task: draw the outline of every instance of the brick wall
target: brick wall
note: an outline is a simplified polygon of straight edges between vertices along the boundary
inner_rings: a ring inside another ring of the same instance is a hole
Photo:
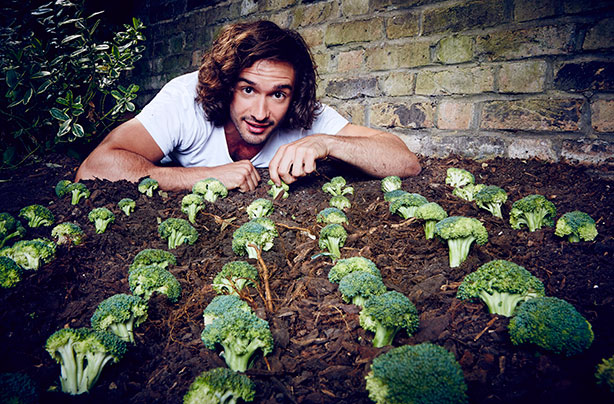
[[[416,153],[438,157],[456,153],[479,159],[499,156],[614,165],[614,3],[610,0],[331,0],[318,1],[310,0],[138,0],[141,17],[147,25],[147,58],[136,74],[143,91],[141,102],[147,101],[168,79],[198,68],[200,57],[222,25],[239,20],[270,19],[282,26],[298,30],[310,45],[319,68],[320,80],[318,93],[322,101],[334,106],[352,122],[384,129],[398,134]]]

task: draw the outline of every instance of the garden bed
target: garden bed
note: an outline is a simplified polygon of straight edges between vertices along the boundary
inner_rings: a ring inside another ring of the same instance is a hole
[[[488,244],[472,246],[468,259],[458,268],[449,268],[447,246],[437,239],[425,240],[421,224],[390,214],[378,181],[354,174],[333,163],[322,164],[315,174],[292,185],[289,198],[275,202],[274,220],[281,235],[263,258],[271,272],[275,311],[268,319],[275,339],[275,350],[264,359],[259,355],[247,374],[257,385],[256,403],[370,403],[363,381],[373,358],[390,348],[372,348],[372,334],[359,327],[357,307],[343,302],[335,285],[326,278],[332,264],[329,258],[319,255],[318,243],[299,227],[318,235],[317,213],[328,205],[329,197],[320,187],[333,176],[342,174],[355,189],[347,215],[349,236],[341,257],[360,255],[372,259],[381,271],[385,285],[410,297],[420,313],[420,328],[412,337],[400,331],[393,344],[397,346],[428,341],[442,345],[453,353],[464,371],[471,403],[605,403],[614,399],[606,387],[595,385],[594,370],[602,358],[614,355],[614,183],[581,167],[532,161],[497,159],[483,163],[459,158],[423,159],[421,175],[403,180],[403,189],[439,203],[451,215],[473,216],[482,221],[489,233]],[[106,367],[91,394],[72,398],[57,392],[59,367],[43,348],[47,337],[59,328],[87,326],[98,303],[116,293],[130,293],[127,270],[136,253],[145,248],[168,248],[158,235],[158,221],[171,217],[185,217],[179,208],[183,193],[168,193],[148,198],[138,192],[135,184],[126,182],[86,181],[92,197],[76,206],[55,196],[54,186],[60,179],[73,179],[78,162],[60,156],[16,170],[0,172],[0,210],[16,215],[21,207],[38,202],[50,208],[58,221],[77,221],[88,235],[85,245],[58,248],[57,258],[37,271],[28,273],[17,287],[0,291],[2,331],[0,335],[0,371],[26,371],[41,387],[41,402],[92,403],[179,403],[194,378],[204,370],[226,365],[218,353],[207,349],[199,338],[203,328],[202,311],[216,294],[209,285],[223,264],[238,259],[231,249],[232,232],[248,219],[244,208],[257,197],[266,197],[268,173],[261,170],[263,181],[255,192],[242,194],[233,190],[197,217],[198,242],[172,250],[179,264],[170,268],[184,289],[179,303],[170,303],[161,295],[150,299],[148,320],[136,330],[136,343],[119,363]],[[506,259],[523,266],[544,282],[546,294],[570,301],[592,324],[596,340],[583,354],[567,358],[526,346],[512,346],[506,329],[510,319],[489,314],[483,304],[463,302],[455,298],[458,283],[478,266],[493,259]],[[532,193],[541,193],[555,203],[559,214],[581,209],[596,219],[599,235],[594,242],[570,243],[554,235],[552,227],[536,231],[512,230],[507,220],[511,202]],[[447,167],[463,167],[476,175],[476,182],[500,186],[510,194],[503,210],[505,220],[494,218],[490,213],[452,195],[444,180]],[[106,206],[115,212],[117,219],[104,234],[96,234],[86,215],[92,208]],[[120,214],[116,204],[123,197],[135,198],[138,207],[130,217]],[[50,228],[28,229],[28,238],[49,237]],[[265,317],[263,302],[252,289],[259,315]]]

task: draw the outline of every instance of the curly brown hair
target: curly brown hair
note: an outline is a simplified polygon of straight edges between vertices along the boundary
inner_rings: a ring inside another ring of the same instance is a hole
[[[284,120],[280,123],[280,127],[289,129],[310,128],[316,116],[316,110],[321,106],[316,98],[316,68],[310,50],[302,37],[295,30],[283,29],[269,21],[257,21],[246,23],[236,23],[224,27],[210,48],[203,56],[198,76],[199,81],[196,100],[201,104],[207,116],[215,126],[224,126],[229,119],[229,109],[233,94],[233,90],[242,71],[260,60],[270,60],[289,63],[293,66],[295,73],[295,80],[292,99]]]

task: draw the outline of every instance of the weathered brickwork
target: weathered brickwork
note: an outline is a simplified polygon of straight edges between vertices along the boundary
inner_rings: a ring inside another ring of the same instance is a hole
[[[283,27],[299,30],[312,50],[320,78],[317,95],[353,122],[397,133],[411,149],[422,155],[445,156],[454,153],[478,159],[500,156],[521,159],[532,158],[593,164],[614,164],[614,3],[609,0],[264,0],[140,0],[141,18],[147,26],[147,55],[133,75],[142,89],[138,102],[142,106],[171,78],[197,69],[204,52],[225,23],[268,18]]]

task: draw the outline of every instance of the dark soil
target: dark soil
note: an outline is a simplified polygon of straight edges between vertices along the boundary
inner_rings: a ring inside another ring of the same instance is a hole
[[[614,400],[606,388],[595,384],[594,371],[601,359],[614,355],[614,183],[584,168],[564,164],[498,159],[484,163],[456,158],[422,160],[423,172],[417,177],[403,180],[403,190],[419,193],[443,206],[450,214],[480,218],[489,232],[488,244],[472,246],[468,259],[458,268],[449,268],[447,246],[439,240],[424,240],[421,224],[390,214],[377,180],[361,177],[331,163],[322,164],[318,173],[293,185],[288,199],[277,201],[272,217],[281,233],[272,250],[262,255],[272,275],[275,312],[268,317],[275,341],[275,350],[265,358],[258,356],[247,374],[256,384],[258,403],[369,403],[364,380],[373,358],[386,350],[371,347],[372,334],[360,329],[357,307],[343,302],[336,286],[326,279],[332,261],[319,254],[318,244],[297,227],[318,234],[317,213],[328,205],[328,197],[320,188],[332,176],[342,174],[356,190],[348,214],[348,239],[342,251],[343,257],[360,255],[375,261],[388,288],[402,292],[414,302],[420,314],[420,329],[412,337],[400,331],[393,344],[397,346],[428,341],[442,345],[453,353],[463,368],[471,403],[606,403]],[[228,198],[211,205],[197,218],[198,242],[172,250],[179,262],[171,270],[183,287],[182,299],[174,304],[157,295],[150,300],[148,320],[137,329],[136,343],[119,363],[107,367],[91,393],[74,399],[58,392],[59,367],[44,349],[46,338],[58,328],[87,326],[98,303],[116,293],[131,293],[127,282],[128,268],[136,253],[145,248],[168,248],[157,232],[158,221],[171,217],[185,217],[179,209],[183,193],[169,193],[148,198],[138,193],[135,184],[125,182],[87,181],[92,197],[76,206],[55,197],[54,186],[60,179],[72,179],[78,163],[60,156],[50,156],[49,163],[39,162],[15,171],[0,171],[0,210],[16,215],[21,207],[37,202],[50,207],[58,222],[76,221],[89,235],[85,245],[59,248],[56,260],[28,274],[17,287],[0,291],[0,371],[17,371],[29,373],[40,386],[42,403],[180,403],[192,380],[204,370],[226,365],[218,353],[206,349],[201,340],[203,309],[215,295],[209,283],[225,263],[239,258],[231,250],[232,232],[248,219],[244,208],[257,197],[267,197],[265,184],[247,195],[232,190]],[[464,276],[492,259],[507,259],[523,266],[543,281],[547,294],[568,300],[591,322],[596,338],[589,350],[568,359],[530,346],[512,346],[507,332],[508,318],[491,316],[483,304],[463,302],[455,298],[457,286]],[[533,192],[543,194],[555,203],[559,214],[582,209],[596,219],[599,235],[594,242],[567,243],[548,228],[533,232],[511,229],[506,219],[512,202]],[[501,220],[454,196],[444,182],[447,167],[464,167],[475,174],[477,182],[501,186],[510,194]],[[93,207],[110,207],[118,218],[104,234],[97,235],[86,215]],[[115,204],[125,196],[137,200],[137,210],[129,218],[120,213]],[[252,288],[251,293],[261,317],[266,317],[263,302]],[[50,228],[30,229],[27,237],[50,236]],[[223,227],[214,217],[228,220]],[[263,185],[269,177],[263,170]]]

